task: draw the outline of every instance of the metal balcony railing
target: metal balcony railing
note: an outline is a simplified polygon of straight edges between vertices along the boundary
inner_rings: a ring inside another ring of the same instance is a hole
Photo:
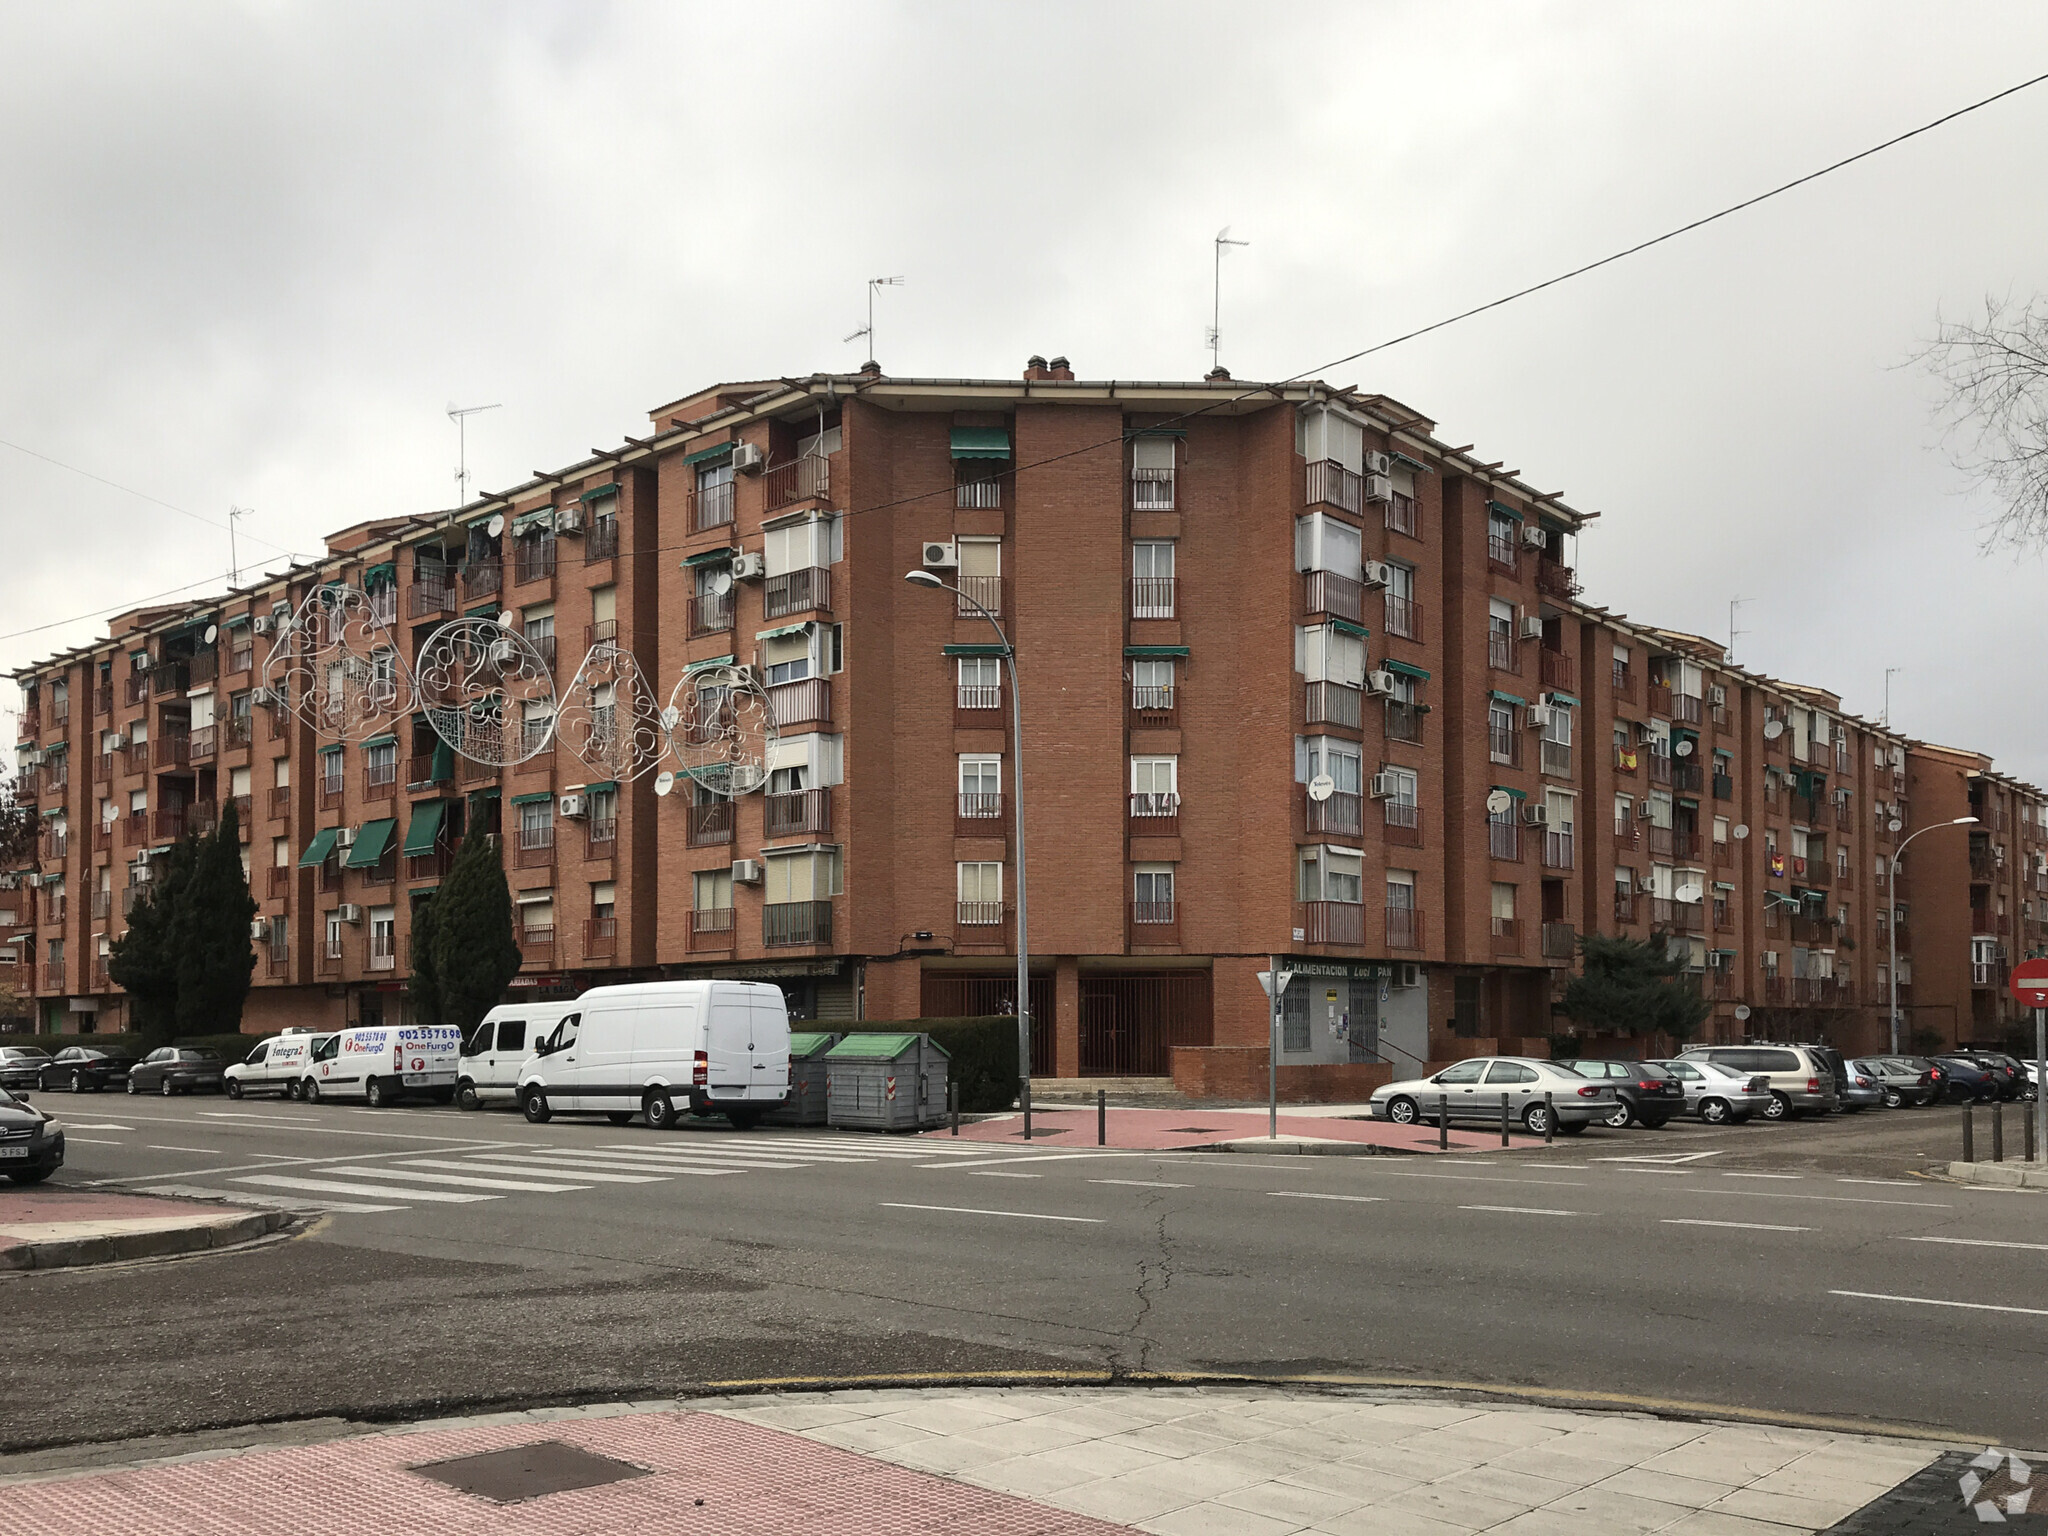
[[[1362,835],[1364,797],[1358,793],[1337,791],[1321,801],[1305,795],[1305,825],[1308,832],[1355,836]]]
[[[960,710],[993,710],[1001,707],[1000,685],[958,684],[956,696],[956,708]]]
[[[1397,595],[1389,591],[1384,596],[1384,628],[1389,635],[1414,640],[1422,640],[1422,604],[1416,599]]]
[[[731,843],[734,836],[734,803],[729,800],[722,799],[685,806],[689,846],[714,846]]]
[[[1364,906],[1356,902],[1312,900],[1303,903],[1305,943],[1362,945],[1364,941]]]
[[[452,867],[454,850],[446,844],[437,843],[430,851],[420,854],[407,855],[407,880],[417,880],[438,878],[446,875]]]
[[[1635,673],[1629,664],[1617,658],[1612,662],[1610,682],[1610,691],[1616,701],[1634,702]]]
[[[1643,753],[1650,782],[1667,786],[1672,784],[1673,777],[1672,764],[1674,759],[1666,752],[1659,752],[1652,750]]]
[[[557,570],[557,543],[553,535],[537,538],[525,538],[517,541],[515,556],[515,576],[519,583],[551,579]]]
[[[156,767],[171,767],[188,765],[190,761],[190,735],[185,732],[164,732],[156,736],[152,743],[152,760]]]
[[[1546,869],[1571,870],[1575,868],[1575,834],[1568,830],[1546,829],[1544,835],[1543,864]]]
[[[1577,687],[1575,659],[1568,653],[1547,647],[1539,647],[1539,676],[1542,686],[1570,691]]]
[[[1646,694],[1647,706],[1652,714],[1669,719],[1673,713],[1673,698],[1671,688],[1665,683],[1653,678],[1647,683]]]
[[[772,793],[764,796],[764,835],[770,838],[817,832],[828,832],[831,828],[831,791],[825,787],[784,793]]]
[[[770,512],[806,500],[830,501],[830,457],[812,453],[768,469],[764,476],[766,507]]]
[[[688,618],[690,635],[694,637],[729,631],[734,627],[733,599],[729,592],[723,594],[703,593],[690,597]],[[616,638],[616,624],[612,622],[613,635],[607,638]]]
[[[583,950],[585,958],[609,958],[615,956],[617,948],[618,924],[615,916],[587,918],[584,925]]]
[[[615,517],[598,517],[593,519],[584,539],[584,557],[586,565],[599,563],[616,557],[619,545],[618,523]]]
[[[1488,664],[1493,669],[1513,673],[1518,673],[1517,645],[1513,635],[1492,630],[1488,636]]]
[[[1423,916],[1417,909],[1389,906],[1385,912],[1386,943],[1390,949],[1413,950],[1422,948]]]
[[[1488,725],[1489,759],[1493,764],[1505,766],[1519,766],[1522,758],[1521,743],[1521,733],[1512,726]]]
[[[614,857],[616,853],[618,824],[615,817],[598,818],[593,817],[586,826],[586,859],[595,860]]]
[[[1305,503],[1310,506],[1327,505],[1355,515],[1363,505],[1363,477],[1335,460],[1322,460],[1306,465]]]
[[[1362,690],[1333,682],[1313,681],[1305,685],[1305,721],[1310,724],[1324,723],[1356,728],[1362,723]]]
[[[1536,585],[1539,592],[1546,596],[1567,600],[1579,595],[1580,585],[1573,568],[1539,555],[1536,562]]]
[[[1413,496],[1396,491],[1391,494],[1386,506],[1385,519],[1387,529],[1413,537],[1419,537],[1419,519],[1416,501]]]
[[[772,619],[804,611],[830,611],[832,607],[832,583],[830,569],[822,567],[807,567],[766,578],[763,589],[765,618]]]
[[[735,486],[729,481],[690,490],[687,498],[692,529],[701,531],[732,524],[734,520]]]
[[[1177,792],[1134,792],[1129,795],[1129,816],[1133,821],[1164,822],[1177,820],[1180,798]]]
[[[1385,716],[1384,733],[1387,740],[1419,744],[1423,739],[1424,710],[1420,705],[1389,698],[1385,703]]]
[[[1520,926],[1516,918],[1495,916],[1491,920],[1491,930],[1492,948],[1495,953],[1518,954],[1521,948],[1521,937]]]
[[[518,928],[518,941],[523,965],[549,966],[553,964],[556,932],[554,925],[550,923],[545,925],[528,925]]]
[[[1175,684],[1132,684],[1130,709],[1141,726],[1171,726],[1177,718],[1177,690]]]
[[[1488,826],[1489,855],[1496,860],[1519,862],[1523,855],[1521,829],[1518,823],[1513,821],[1497,821],[1489,819]]]
[[[1392,846],[1420,847],[1423,841],[1418,804],[1389,800],[1382,801],[1384,840]]]
[[[504,575],[502,562],[496,559],[478,559],[466,562],[462,570],[462,587],[466,601],[473,602],[485,597],[495,596],[503,590]]]
[[[971,901],[961,900],[956,903],[956,923],[961,926],[994,926],[1002,923],[1005,911],[1003,902],[982,900]]]
[[[1000,835],[1003,812],[1003,796],[999,793],[972,792],[958,794],[956,817],[966,835],[973,836]]]
[[[552,818],[540,824],[520,827],[516,836],[515,867],[542,867],[553,863],[555,855],[554,823]]]
[[[386,928],[372,932],[369,940],[367,967],[368,971],[387,971],[396,969],[395,934]]]
[[[94,711],[96,715],[110,714],[113,706],[114,691],[111,684],[100,684],[95,686],[93,691]]]
[[[956,612],[960,617],[978,617],[984,608],[988,614],[1000,616],[1002,611],[1002,578],[998,575],[959,576],[957,584],[960,594],[956,602]]]
[[[1672,717],[1675,721],[1696,726],[1702,723],[1703,707],[1700,697],[1679,693],[1672,696]]]
[[[1513,576],[1518,574],[1519,560],[1519,549],[1513,540],[1489,535],[1487,553],[1489,567],[1500,573]]]
[[[819,945],[829,945],[833,938],[833,910],[831,901],[812,900],[786,903],[770,903],[763,906],[763,944],[768,947]]]
[[[1572,748],[1570,744],[1544,739],[1540,742],[1540,769],[1543,774],[1557,777],[1570,778],[1572,771]]]
[[[1171,900],[1163,901],[1133,901],[1131,920],[1134,926],[1152,926],[1161,927],[1177,925],[1177,903]]]
[[[768,691],[774,719],[780,728],[812,722],[829,723],[832,719],[830,681],[825,678],[812,678],[773,686]]]
[[[1132,576],[1131,581],[1131,617],[1138,619],[1172,619],[1176,612],[1176,578],[1169,576]]]
[[[735,910],[730,907],[692,910],[691,949],[696,950],[728,950],[734,947],[735,927]]]
[[[1541,944],[1543,958],[1554,961],[1558,960],[1569,961],[1575,956],[1577,949],[1577,934],[1573,924],[1566,921],[1545,921],[1542,926]]]
[[[1633,926],[1639,919],[1639,903],[1637,895],[1617,892],[1613,899],[1612,909],[1614,922],[1617,927]]]
[[[1001,481],[997,479],[963,481],[956,483],[956,510],[999,510],[1001,506]]]
[[[1133,468],[1131,474],[1131,502],[1133,511],[1171,511],[1175,509],[1175,470],[1169,467],[1149,468]]]
[[[457,604],[453,573],[439,569],[432,571],[423,571],[416,575],[409,588],[408,613],[414,619],[434,617],[453,612]]]
[[[1364,616],[1364,587],[1360,581],[1330,571],[1312,570],[1303,573],[1303,605],[1305,615],[1327,615],[1361,623]]]

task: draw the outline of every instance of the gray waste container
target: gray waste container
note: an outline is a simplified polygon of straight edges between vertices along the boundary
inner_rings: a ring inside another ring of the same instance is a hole
[[[833,1127],[906,1130],[938,1125],[945,1118],[948,1056],[927,1034],[849,1034],[825,1053],[828,1086],[827,1123]]]
[[[790,1036],[790,1093],[783,1103],[764,1116],[766,1124],[820,1126],[827,1124],[827,1085],[825,1053],[843,1038],[841,1032],[795,1032]]]

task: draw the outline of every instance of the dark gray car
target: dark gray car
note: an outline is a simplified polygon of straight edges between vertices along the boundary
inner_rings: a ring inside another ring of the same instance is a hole
[[[0,1088],[0,1171],[17,1184],[40,1183],[64,1163],[65,1141],[62,1129],[24,1098]]]

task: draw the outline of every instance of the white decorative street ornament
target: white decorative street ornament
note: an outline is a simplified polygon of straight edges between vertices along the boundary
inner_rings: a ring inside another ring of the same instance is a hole
[[[763,787],[780,738],[771,700],[752,668],[719,664],[684,674],[676,685],[661,718],[668,726],[670,744],[683,773],[716,795],[730,799]]]
[[[609,641],[592,647],[564,691],[556,718],[556,735],[594,776],[623,783],[657,769],[671,748],[663,711],[634,655]]]
[[[556,696],[549,664],[524,636],[487,617],[453,620],[435,631],[420,654],[415,675],[419,703],[440,740],[462,757],[489,767],[511,767],[535,757],[552,743],[555,731]]]
[[[413,680],[392,633],[367,594],[352,586],[323,586],[309,593],[278,633],[266,659],[261,680],[280,706],[321,737],[344,742],[359,741],[391,729],[412,710]]]

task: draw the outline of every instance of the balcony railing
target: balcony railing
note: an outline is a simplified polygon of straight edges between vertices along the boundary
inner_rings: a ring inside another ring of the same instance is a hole
[[[1355,836],[1362,835],[1364,797],[1359,794],[1339,791],[1322,800],[1306,797],[1306,828],[1308,832]]]
[[[1572,748],[1570,744],[1544,739],[1540,742],[1540,769],[1543,774],[1557,777],[1570,778],[1572,771]]]
[[[1696,902],[1679,902],[1666,898],[1653,898],[1651,902],[1651,927],[1662,930],[1687,933],[1703,933],[1705,928],[1704,905]]]
[[[554,961],[556,931],[553,923],[542,925],[523,925],[516,932],[523,965],[551,966]]]
[[[1544,835],[1543,862],[1544,868],[1560,870],[1571,870],[1575,868],[1575,833],[1570,830],[1546,829]]]
[[[1647,751],[1643,754],[1646,760],[1649,780],[1654,784],[1670,786],[1673,780],[1672,758],[1668,752]]]
[[[1648,682],[1646,692],[1647,706],[1652,714],[1668,719],[1673,715],[1673,697],[1671,688],[1666,684],[1653,678]]]
[[[555,855],[554,822],[550,819],[537,825],[520,827],[517,836],[514,862],[516,867],[543,867],[553,863]]]
[[[1493,764],[1505,766],[1519,766],[1522,758],[1521,733],[1512,726],[1488,725],[1489,759]]]
[[[1358,622],[1364,619],[1364,588],[1361,582],[1330,571],[1312,570],[1303,573],[1304,611],[1307,615],[1323,614]]]
[[[810,722],[829,723],[832,719],[830,681],[825,678],[812,678],[773,686],[768,690],[773,716],[779,729]]]
[[[1144,824],[1140,829],[1150,835],[1172,836],[1177,825],[1180,797],[1175,791],[1160,792],[1132,792],[1128,798],[1129,817],[1132,821]]]
[[[828,456],[810,453],[767,470],[764,476],[766,507],[770,512],[801,501],[814,499],[830,502],[830,460]]]
[[[1383,813],[1384,839],[1391,846],[1422,847],[1423,838],[1418,804],[1389,800],[1381,801]]]
[[[93,689],[94,713],[98,715],[110,714],[113,706],[114,692],[111,684],[98,684]]]
[[[1131,502],[1133,511],[1172,511],[1175,507],[1175,471],[1172,467],[1134,468],[1131,473]]]
[[[1305,719],[1308,724],[1333,724],[1355,728],[1360,726],[1362,719],[1362,690],[1331,682],[1314,681],[1306,684],[1305,705]]]
[[[1496,917],[1491,918],[1491,946],[1494,953],[1519,954],[1521,949],[1521,926],[1514,917]]]
[[[408,603],[409,618],[417,619],[433,617],[453,612],[457,604],[452,572],[437,570],[419,572],[410,585]]]
[[[187,693],[191,685],[189,667],[185,661],[167,661],[159,663],[151,672],[154,693],[159,696]]]
[[[367,967],[368,971],[387,971],[396,969],[395,933],[388,929],[380,929],[372,932],[369,941]]]
[[[1613,899],[1612,909],[1614,922],[1617,927],[1631,926],[1639,921],[1639,897],[1633,893],[1624,893],[1617,891]]]
[[[692,915],[690,947],[694,950],[730,950],[734,947],[735,924],[735,910],[730,907],[710,909],[694,909]]]
[[[732,597],[730,592],[722,594],[704,593],[690,597],[688,611],[689,633],[694,637],[729,631],[733,628],[734,620]],[[613,637],[616,633],[616,625],[613,621]]]
[[[1131,617],[1138,619],[1172,619],[1176,612],[1176,578],[1169,576],[1132,576],[1131,581]]]
[[[960,594],[956,602],[956,613],[963,617],[979,617],[984,609],[991,615],[1001,616],[1002,608],[1002,578],[998,575],[962,575],[957,582]]]
[[[956,901],[956,923],[960,926],[996,926],[1002,923],[1005,911],[1003,902],[999,900]]]
[[[963,481],[956,483],[956,510],[999,510],[1001,506],[1001,479],[982,480]]]
[[[190,735],[185,732],[166,732],[156,736],[152,743],[152,760],[156,767],[171,767],[188,765],[190,761]]]
[[[1384,596],[1384,628],[1389,635],[1414,640],[1422,639],[1422,604],[1416,599],[1397,595],[1389,591]]]
[[[253,732],[253,717],[247,713],[236,713],[229,716],[222,727],[222,743],[225,748],[231,750],[248,747],[251,743]]]
[[[1161,901],[1134,901],[1131,910],[1131,921],[1134,927],[1158,928],[1177,927],[1178,919],[1177,903],[1171,900]],[[1150,941],[1157,942],[1165,939],[1166,935],[1158,935]]]
[[[1610,691],[1616,701],[1634,702],[1635,672],[1629,664],[1617,658],[1613,660],[1611,670]]]
[[[1570,691],[1577,687],[1575,659],[1569,653],[1539,646],[1539,678],[1544,687]]]
[[[1305,501],[1309,506],[1328,505],[1356,515],[1363,505],[1363,477],[1335,460],[1323,460],[1307,464],[1306,472]]]
[[[1733,777],[1716,772],[1712,777],[1712,795],[1716,800],[1727,801],[1732,799],[1733,791]]]
[[[1164,684],[1133,684],[1131,694],[1131,710],[1137,724],[1148,727],[1172,726],[1177,721],[1177,690],[1175,684]]]
[[[149,842],[149,813],[145,810],[132,811],[122,820],[123,828],[123,840],[128,847],[137,848],[144,846]]]
[[[290,962],[290,948],[288,942],[279,942],[274,939],[267,947],[267,956],[266,971],[270,977],[283,977],[288,974]]]
[[[1702,723],[1703,707],[1701,697],[1679,693],[1672,696],[1672,717],[1675,721],[1696,726]]]
[[[149,676],[147,672],[131,672],[123,681],[122,697],[125,705],[133,706],[144,702],[148,696]]]
[[[479,559],[466,562],[462,571],[462,585],[465,599],[471,602],[500,593],[503,589],[504,577],[502,562],[496,559]]]
[[[1003,796],[999,793],[972,792],[958,794],[956,813],[956,835],[972,837],[1002,836]]]
[[[772,793],[764,796],[764,835],[771,838],[807,833],[831,831],[831,791],[825,787],[785,793]]]
[[[1419,744],[1423,739],[1424,708],[1415,704],[1389,698],[1385,704],[1385,736],[1387,740]]]
[[[1519,549],[1514,540],[1489,535],[1487,550],[1488,564],[1492,570],[1511,576],[1518,575]]]
[[[382,761],[367,763],[364,769],[364,787],[365,797],[374,799],[389,798],[394,794],[397,780],[397,761],[394,753]]]
[[[1523,855],[1521,829],[1518,822],[1511,820],[1494,820],[1489,818],[1487,825],[1490,856],[1497,860],[1519,862]]]
[[[1361,903],[1311,900],[1303,903],[1305,921],[1303,927],[1306,943],[1362,945],[1364,941],[1364,907]]]
[[[1391,950],[1416,950],[1422,947],[1422,914],[1416,909],[1389,906],[1385,911],[1386,944]]]
[[[763,906],[763,942],[766,947],[828,945],[833,942],[833,910],[831,901],[809,901],[767,904]]]
[[[831,571],[823,567],[806,567],[766,578],[763,589],[764,618],[771,619],[806,611],[830,611],[832,606]]]
[[[1569,961],[1575,956],[1577,948],[1577,937],[1574,924],[1564,921],[1545,921],[1542,926],[1541,942],[1543,959],[1555,961]]]
[[[92,846],[94,852],[109,851],[114,847],[117,840],[117,823],[113,821],[105,821],[94,826],[92,837]]]
[[[40,856],[42,860],[61,860],[66,857],[68,848],[68,830],[61,828],[43,832],[40,838]]]
[[[64,961],[46,961],[43,967],[43,982],[45,989],[62,991],[66,985]]]
[[[735,486],[731,481],[692,489],[687,496],[691,527],[699,531],[730,525],[734,522]]]
[[[600,563],[616,556],[619,544],[618,525],[616,517],[599,516],[593,519],[584,538],[584,557],[586,565]]]
[[[1488,664],[1493,669],[1513,673],[1518,673],[1517,645],[1511,634],[1491,630],[1488,635]]]
[[[517,582],[522,583],[551,579],[557,569],[557,545],[554,536],[517,540],[515,560],[515,574]]]
[[[617,947],[618,924],[615,916],[587,918],[584,925],[583,952],[586,959],[615,957]]]
[[[586,825],[586,860],[596,860],[612,858],[616,855],[618,823],[615,817],[593,818]]]
[[[996,710],[1001,706],[1000,685],[991,684],[958,684],[956,696],[956,709],[966,711]]]
[[[1539,593],[1550,597],[1567,600],[1576,597],[1581,589],[1574,569],[1561,563],[1539,556],[1536,562],[1536,585]]]
[[[1385,519],[1387,529],[1413,537],[1419,537],[1419,520],[1416,499],[1412,496],[1396,491],[1391,494],[1386,506]]]
[[[438,843],[427,853],[406,855],[408,881],[435,879],[445,876],[452,867],[454,850],[447,845]]]
[[[734,835],[734,803],[730,800],[721,799],[686,805],[687,834],[689,846],[711,846],[732,843]]]
[[[186,828],[186,814],[183,806],[157,810],[152,817],[154,835],[158,840],[175,839],[182,836]]]

